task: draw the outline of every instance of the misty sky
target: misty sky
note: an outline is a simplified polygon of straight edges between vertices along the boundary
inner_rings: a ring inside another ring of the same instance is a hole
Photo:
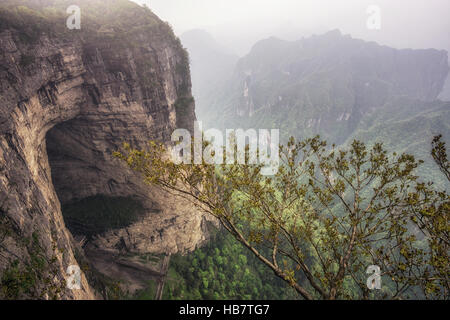
[[[241,55],[245,54],[256,41],[272,36],[292,40],[338,28],[345,34],[350,34],[354,37],[377,42],[399,48],[432,48],[450,50],[450,0],[133,0],[139,3],[145,3],[161,18],[171,24],[178,35],[188,30],[200,28],[209,31],[220,42]],[[369,5],[378,5],[381,10],[381,30],[369,30],[366,25],[369,16],[366,11]]]

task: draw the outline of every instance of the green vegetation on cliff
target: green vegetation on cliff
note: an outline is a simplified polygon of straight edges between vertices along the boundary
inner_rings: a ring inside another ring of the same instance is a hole
[[[164,23],[146,7],[142,7],[128,0],[65,0],[57,1],[49,0],[45,1],[23,0],[6,0],[0,4],[0,32],[7,29],[14,29],[18,31],[22,40],[29,43],[35,43],[42,34],[65,36],[78,36],[81,32],[84,36],[99,37],[120,38],[126,42],[128,35],[138,32],[152,31],[152,27],[165,28],[172,34],[171,27]],[[71,5],[79,5],[81,12],[81,30],[69,30],[65,24],[70,15],[66,11]]]
[[[171,257],[170,268],[164,290],[163,299],[188,300],[272,300],[296,299],[295,292],[279,279],[273,276],[273,272],[261,263],[238,242],[231,236],[225,232],[214,229],[214,234],[211,240],[203,247],[185,256],[178,254]],[[151,281],[148,289],[138,292],[134,298],[149,300],[154,299],[156,289],[155,282]]]
[[[127,145],[115,155],[144,178],[147,183],[156,185],[169,192],[178,192],[193,205],[215,217],[234,239],[248,249],[258,261],[295,290],[299,297],[306,299],[369,299],[448,298],[448,237],[449,199],[448,193],[417,175],[417,169],[423,162],[406,153],[388,153],[380,142],[369,147],[355,139],[350,145],[338,148],[316,137],[300,141],[291,138],[287,144],[280,147],[281,164],[277,173],[271,177],[261,175],[262,165],[210,165],[206,163],[195,165],[177,165],[164,157],[166,151],[163,145],[152,144],[149,150],[136,150]],[[214,249],[203,255],[200,251],[188,264],[182,262],[177,270],[188,277],[196,297],[220,298],[221,293],[232,295],[243,294],[234,287],[228,288],[215,279],[223,273],[233,283],[237,274],[244,289],[248,280],[254,281],[249,270],[244,269],[247,260],[242,257],[239,251],[233,252],[234,259],[226,262],[226,269],[220,269],[222,252]],[[449,165],[444,142],[435,137],[432,147],[434,159],[449,180]],[[383,286],[374,291],[367,285],[367,266],[378,266],[383,273]],[[180,294],[185,290],[183,284],[175,293]],[[260,288],[257,284],[251,292],[256,294]],[[201,261],[201,270],[195,270]]]

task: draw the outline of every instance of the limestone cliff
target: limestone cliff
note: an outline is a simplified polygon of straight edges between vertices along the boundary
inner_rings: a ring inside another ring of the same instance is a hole
[[[146,8],[140,7],[125,0],[93,1],[69,1],[80,6],[83,20],[81,30],[65,30],[65,9],[61,15],[58,6],[51,15],[39,8],[55,1],[16,1],[27,4],[29,8],[1,8],[0,25],[0,279],[7,279],[9,275],[26,270],[33,262],[36,256],[41,257],[43,270],[37,279],[43,283],[47,281],[57,288],[55,297],[69,299],[88,299],[96,297],[83,275],[81,290],[68,290],[65,286],[67,266],[79,264],[76,259],[77,246],[65,224],[60,205],[92,196],[130,197],[140,202],[146,213],[138,220],[121,228],[97,235],[92,239],[94,246],[114,251],[169,253],[191,250],[205,240],[203,216],[183,203],[143,184],[140,178],[134,175],[113,159],[112,154],[125,141],[136,147],[144,147],[148,140],[168,141],[173,130],[180,126],[191,130],[195,117],[187,56],[171,29]],[[49,298],[52,293],[38,290],[51,285],[25,286],[21,292],[12,292],[19,297],[33,297],[38,292],[42,298]],[[17,17],[25,21],[38,21],[40,29],[35,25],[29,30]],[[180,113],[179,100],[184,102]]]

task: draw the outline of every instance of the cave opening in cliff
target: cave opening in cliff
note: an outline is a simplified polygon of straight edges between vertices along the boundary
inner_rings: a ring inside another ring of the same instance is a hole
[[[73,235],[81,235],[89,237],[106,232],[110,230],[124,228],[139,220],[146,213],[140,200],[130,196],[123,196],[115,192],[114,179],[110,178],[108,173],[100,164],[104,160],[104,152],[98,151],[99,147],[90,135],[88,122],[81,119],[73,119],[57,125],[46,134],[46,145],[53,186],[60,202],[63,216],[66,225]]]

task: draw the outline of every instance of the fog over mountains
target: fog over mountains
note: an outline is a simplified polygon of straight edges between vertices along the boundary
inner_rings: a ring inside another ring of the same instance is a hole
[[[450,2],[445,0],[433,0],[429,1],[415,0],[405,2],[401,1],[380,0],[375,2],[366,0],[349,0],[343,1],[321,0],[311,1],[284,0],[274,1],[268,0],[230,1],[186,0],[132,0],[138,3],[147,5],[164,20],[169,21],[178,36],[188,31],[199,29],[206,31],[213,36],[219,44],[226,47],[228,53],[233,53],[241,57],[249,53],[253,45],[260,40],[274,36],[281,39],[293,41],[316,34],[323,34],[331,30],[338,29],[344,34],[349,34],[355,38],[371,41],[397,49],[411,48],[416,49],[434,49],[450,51],[450,38],[448,34],[450,27],[450,21],[446,16],[450,9]],[[375,4],[380,10],[380,30],[372,30],[367,27],[367,21],[372,15],[368,8]],[[440,98],[450,100],[450,79],[448,79]]]
[[[433,136],[440,133],[446,138],[450,137],[450,103],[437,99],[446,95],[445,84],[449,72],[448,54],[445,50],[427,49],[397,49],[358,39],[335,30],[319,35],[310,36],[296,41],[288,41],[273,37],[255,43],[249,54],[239,59],[222,47],[206,31],[196,30],[182,34],[181,39],[190,54],[192,75],[197,117],[204,122],[205,127],[224,128],[269,128],[280,129],[280,134],[283,139],[290,137],[305,138],[319,134],[330,142],[343,144],[357,137],[368,143],[383,142],[388,148],[412,153],[421,158],[428,160],[429,167],[425,166],[423,170],[433,172],[428,146]]]
[[[289,40],[297,40],[304,36],[323,33],[338,28],[345,34],[397,48],[432,48],[450,50],[450,42],[448,34],[450,22],[447,16],[450,9],[450,2],[445,0],[434,0],[424,1],[420,0],[402,1],[378,0],[379,1],[357,0],[334,1],[330,0],[249,0],[245,1],[235,0],[222,1],[218,0],[134,0],[139,3],[145,3],[159,16],[173,25],[175,32],[179,35],[189,30],[201,28],[209,32],[220,42],[228,46],[241,56],[247,54],[254,43],[267,37],[274,36]],[[381,30],[368,30],[367,25],[368,15],[367,10],[370,5],[377,5],[381,11]]]

